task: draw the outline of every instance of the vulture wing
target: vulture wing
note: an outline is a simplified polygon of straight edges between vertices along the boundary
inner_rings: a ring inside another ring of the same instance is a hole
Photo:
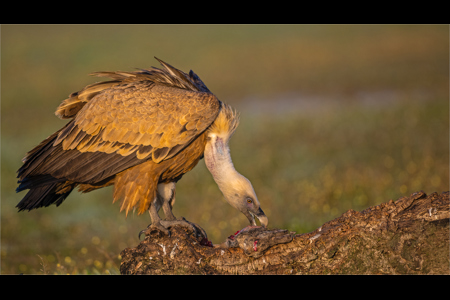
[[[157,163],[171,158],[188,145],[211,125],[220,111],[221,103],[206,87],[196,74],[191,71],[189,75],[161,61],[164,70],[155,68],[133,72],[99,72],[93,74],[103,77],[108,76],[114,80],[91,84],[79,92],[73,94],[58,107],[56,114],[61,118],[74,118],[68,124],[28,153],[24,160],[24,165],[18,170],[19,186],[18,191],[29,188],[34,188],[50,183],[54,184],[66,182],[97,184],[106,181],[119,172],[150,159]]]

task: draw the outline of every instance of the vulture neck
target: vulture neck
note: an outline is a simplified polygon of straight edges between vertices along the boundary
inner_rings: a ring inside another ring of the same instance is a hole
[[[209,139],[206,145],[204,153],[205,162],[208,169],[212,175],[226,199],[226,195],[230,192],[231,188],[230,184],[239,178],[243,176],[235,170],[234,166],[231,159],[230,152],[228,144],[229,137],[214,134],[210,134]]]

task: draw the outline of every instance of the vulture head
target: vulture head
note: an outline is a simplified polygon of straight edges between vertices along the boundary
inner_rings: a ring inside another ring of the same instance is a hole
[[[234,178],[230,180],[224,185],[219,185],[219,186],[225,198],[229,204],[235,208],[240,211],[246,216],[249,221],[251,225],[256,226],[255,217],[259,220],[262,226],[266,227],[268,223],[268,219],[261,208],[253,187],[251,183],[247,178],[240,174],[236,171],[233,175]]]

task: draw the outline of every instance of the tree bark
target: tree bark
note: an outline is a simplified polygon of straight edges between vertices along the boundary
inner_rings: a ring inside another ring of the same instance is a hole
[[[170,237],[156,230],[148,230],[145,240],[134,248],[126,248],[121,252],[122,259],[120,270],[121,274],[450,274],[449,227],[449,192],[426,194],[421,191],[399,199],[368,208],[360,212],[350,210],[339,217],[324,224],[313,232],[296,235],[286,230],[255,228],[248,227],[235,236],[230,236],[223,244],[212,247],[208,246],[206,241],[196,237],[187,229],[176,227],[172,228]]]

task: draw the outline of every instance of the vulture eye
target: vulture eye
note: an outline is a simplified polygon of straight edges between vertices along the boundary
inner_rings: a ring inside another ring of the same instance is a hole
[[[253,201],[251,198],[247,198],[247,203],[251,204]]]

